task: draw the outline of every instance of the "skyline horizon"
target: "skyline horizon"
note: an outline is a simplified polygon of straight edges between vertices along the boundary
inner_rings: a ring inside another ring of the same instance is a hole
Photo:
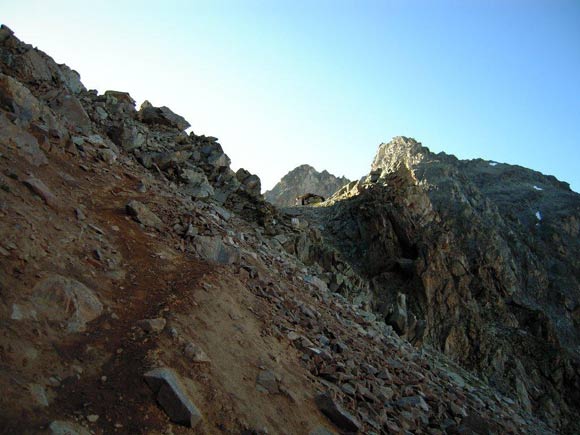
[[[385,3],[365,2],[359,8],[345,1],[331,8],[331,2],[264,5],[253,1],[240,5],[227,1],[182,3],[128,2],[118,5],[106,0],[93,8],[91,15],[79,20],[70,0],[59,0],[50,5],[34,0],[7,5],[3,22],[21,39],[79,72],[87,89],[128,91],[139,105],[146,99],[156,106],[167,106],[190,121],[194,132],[218,137],[235,170],[242,167],[261,177],[264,191],[269,190],[287,173],[304,163],[338,176],[356,180],[368,172],[377,148],[397,136],[412,137],[435,153],[444,152],[463,160],[482,159],[529,168],[568,183],[575,192],[580,192],[580,173],[576,170],[580,159],[580,85],[575,78],[580,71],[580,29],[574,25],[580,17],[580,5],[563,0],[556,5],[539,0],[522,5],[491,1],[452,8],[453,0],[444,0],[419,8],[393,0]],[[84,31],[93,24],[100,32]]]

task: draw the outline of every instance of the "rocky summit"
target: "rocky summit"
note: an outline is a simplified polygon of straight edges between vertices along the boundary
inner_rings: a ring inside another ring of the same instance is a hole
[[[77,72],[17,38],[7,26],[0,27],[0,360],[0,432],[14,434],[356,434],[526,434],[579,433],[579,265],[580,197],[564,183],[527,169],[483,160],[462,161],[444,154],[434,154],[412,139],[399,137],[380,147],[367,177],[344,185],[320,206],[278,208],[263,199],[259,177],[243,169],[234,172],[217,138],[184,131],[195,124],[162,105],[144,102],[139,109],[128,92],[86,90]],[[306,193],[332,195],[287,181],[288,198]]]
[[[344,177],[337,177],[324,170],[320,173],[310,165],[305,164],[295,168],[287,174],[270,190],[264,193],[264,198],[271,203],[280,207],[287,207],[296,205],[296,198],[304,195],[311,194],[320,196],[326,199],[332,195],[342,187],[351,181]]]

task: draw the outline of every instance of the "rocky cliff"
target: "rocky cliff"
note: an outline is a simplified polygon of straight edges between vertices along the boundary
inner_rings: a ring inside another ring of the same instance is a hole
[[[580,197],[565,183],[526,168],[480,160],[462,161],[445,153],[435,154],[412,139],[399,137],[379,148],[367,178],[344,187],[317,212],[320,216],[309,215],[313,222],[317,220],[325,238],[333,243],[362,277],[369,282],[372,295],[369,302],[398,333],[415,343],[434,346],[465,366],[483,374],[491,384],[507,394],[512,393],[526,410],[543,416],[547,420],[560,422],[567,430],[576,431],[580,385],[580,285],[579,253]]]
[[[301,208],[291,214],[282,213],[260,196],[260,179],[242,169],[234,173],[217,138],[185,132],[190,123],[166,107],[144,103],[138,110],[128,92],[86,90],[75,71],[19,40],[3,25],[0,31],[0,426],[3,433],[101,434],[222,433],[263,434],[410,433],[552,433],[565,428],[573,411],[575,369],[563,339],[575,340],[566,324],[549,329],[554,314],[527,308],[531,302],[502,294],[486,299],[486,292],[499,291],[501,275],[480,283],[493,266],[478,266],[467,241],[441,223],[444,216],[412,169],[377,169],[365,183],[352,183],[333,199],[335,207]],[[409,342],[439,345],[444,336],[446,352],[468,368],[515,376],[515,388],[502,389],[429,346],[415,347]],[[496,318],[497,356],[482,333],[480,354],[474,336]],[[575,252],[574,240],[562,249],[562,263],[544,269],[549,280],[568,264],[563,259]],[[562,220],[566,231],[577,231],[577,220]],[[509,287],[506,294],[524,294],[524,289]],[[503,266],[497,255],[490,255],[498,271]],[[554,239],[552,233],[544,235],[547,250]],[[574,299],[565,306],[575,318]],[[564,190],[554,181],[550,189]],[[494,358],[477,362],[479,355]],[[547,209],[543,222],[552,219]]]
[[[281,207],[285,207],[294,206],[296,197],[309,193],[318,195],[327,198],[333,194],[344,185],[351,181],[344,177],[337,177],[329,173],[325,170],[319,172],[311,166],[305,164],[297,167],[284,176],[274,187],[272,190],[265,192],[264,196],[266,200],[275,205]]]

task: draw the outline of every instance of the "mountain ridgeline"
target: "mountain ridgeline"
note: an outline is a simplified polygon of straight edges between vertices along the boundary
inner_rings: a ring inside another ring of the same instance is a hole
[[[369,303],[402,335],[415,343],[432,345],[483,376],[501,391],[516,391],[519,402],[530,412],[537,412],[547,419],[565,419],[577,412],[580,401],[579,365],[580,355],[580,195],[570,190],[568,184],[522,167],[481,160],[463,161],[444,153],[434,154],[413,139],[400,137],[380,146],[367,177],[342,189],[329,199],[321,229],[325,237],[334,244],[354,268],[370,285]]]
[[[380,146],[367,176],[352,182],[303,165],[291,172],[263,199],[259,177],[243,169],[235,171],[217,138],[185,131],[191,123],[166,107],[144,103],[138,110],[129,92],[86,90],[78,73],[16,37],[8,27],[0,26],[0,395],[0,430],[6,433],[57,434],[123,433],[278,434],[529,434],[580,433],[580,243],[580,196],[559,180],[525,168],[481,160],[462,161],[444,153],[434,154],[413,139],[400,137]],[[309,192],[328,198],[316,207],[294,205],[295,197]]]
[[[320,173],[310,165],[305,164],[295,168],[287,174],[270,190],[264,193],[264,198],[271,203],[279,207],[288,207],[296,205],[296,198],[302,195],[309,194],[315,194],[327,198],[333,194],[344,185],[351,181],[344,177],[337,177],[324,170]]]

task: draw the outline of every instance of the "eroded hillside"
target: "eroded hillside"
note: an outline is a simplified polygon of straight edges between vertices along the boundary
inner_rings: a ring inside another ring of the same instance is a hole
[[[127,92],[85,90],[77,73],[15,37],[4,25],[0,30],[0,318],[0,426],[5,433],[102,434],[107,433],[224,433],[265,434],[392,433],[551,433],[562,427],[559,418],[539,420],[507,390],[506,395],[435,350],[415,347],[371,311],[374,285],[345,249],[320,231],[316,221],[284,214],[262,199],[259,178],[242,169],[234,173],[217,139],[184,132],[190,123],[166,107],[146,103],[138,110]]]

